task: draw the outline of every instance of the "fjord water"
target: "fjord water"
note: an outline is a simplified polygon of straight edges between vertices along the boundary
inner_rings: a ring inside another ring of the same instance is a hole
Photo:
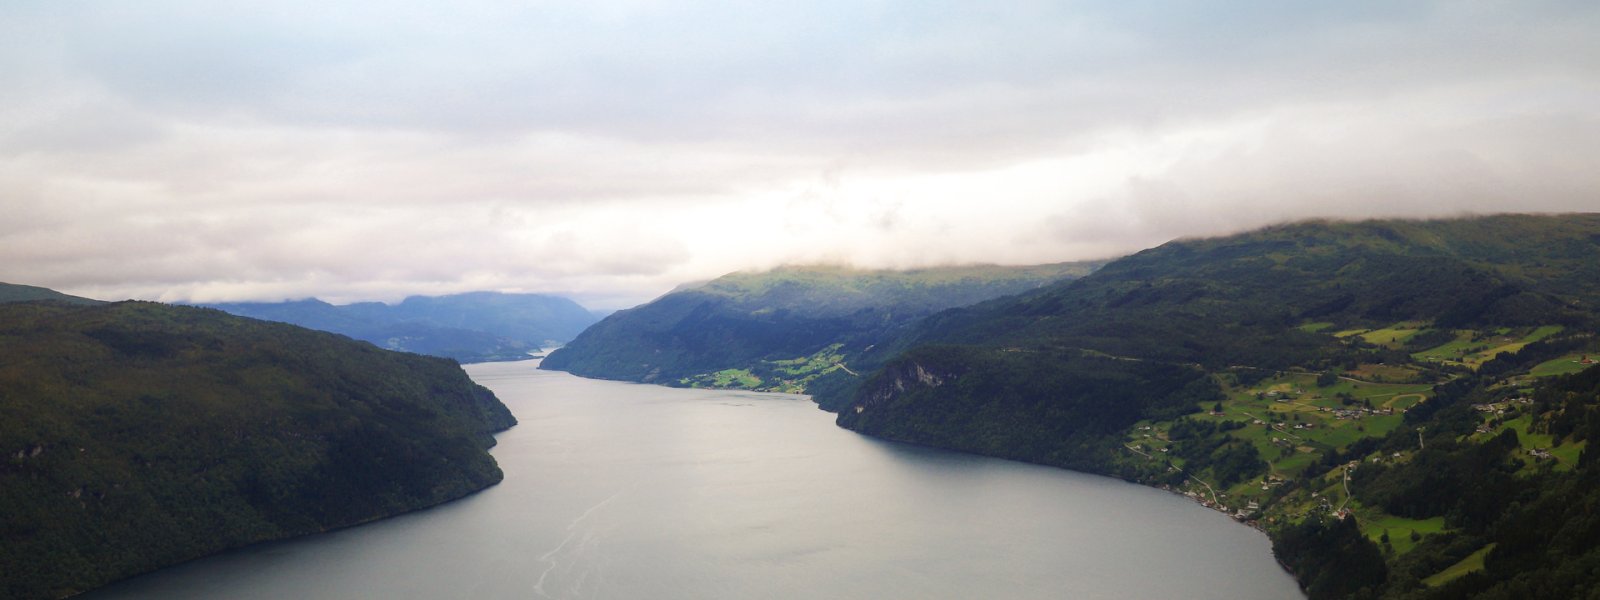
[[[499,436],[494,454],[507,475],[502,485],[431,510],[309,538],[256,546],[136,578],[88,595],[96,600],[139,598],[507,598],[1044,598],[1139,599],[1165,597],[1236,599],[1302,598],[1297,587],[1272,559],[1265,536],[1178,496],[1114,480],[1049,468],[877,441],[834,427],[832,417],[801,396],[677,389],[583,379],[539,370],[532,361],[470,365],[469,375],[495,391],[522,423]]]

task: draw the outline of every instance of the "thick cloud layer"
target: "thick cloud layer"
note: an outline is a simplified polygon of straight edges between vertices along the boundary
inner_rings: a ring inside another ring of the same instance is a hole
[[[966,262],[1030,263],[1110,256],[1182,236],[1217,234],[1294,218],[1453,215],[1467,212],[1600,210],[1600,11],[1591,2],[819,2],[777,8],[759,3],[519,2],[33,2],[0,4],[0,233],[0,278],[98,297],[212,301],[316,296],[346,301],[482,289],[565,293],[602,308],[631,305],[685,281],[784,262],[823,261],[897,267]]]

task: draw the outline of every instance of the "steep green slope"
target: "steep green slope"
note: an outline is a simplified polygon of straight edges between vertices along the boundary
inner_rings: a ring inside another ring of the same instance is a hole
[[[40,287],[0,282],[0,303],[35,301],[53,301],[74,304],[95,304],[101,301],[65,294],[45,288]]]
[[[1221,397],[1219,386],[1200,369],[1069,352],[979,348],[971,346],[921,346],[911,350],[867,381],[853,406],[840,415],[840,424],[884,438],[1098,472],[1117,448],[1102,442],[1108,437],[1119,435],[1129,424],[1151,415],[1176,416],[1190,412],[1198,403],[1215,401]]]
[[[877,342],[909,324],[937,311],[1027,290],[1092,271],[1098,263],[1071,263],[1033,267],[978,266],[901,271],[869,271],[830,267],[786,267],[763,273],[734,273],[700,286],[677,290],[643,306],[614,313],[544,360],[542,368],[568,371],[583,376],[678,385],[703,385],[796,391],[847,385],[861,364],[871,364]]]
[[[1315,597],[1517,597],[1476,588],[1488,580],[1528,583],[1520,567],[1507,567],[1512,552],[1527,555],[1492,514],[1526,514],[1527,503],[1546,496],[1592,503],[1578,459],[1589,441],[1567,407],[1508,408],[1548,376],[1567,371],[1600,349],[1594,338],[1600,301],[1600,215],[1508,216],[1452,220],[1293,224],[1225,238],[1178,241],[1122,259],[1085,278],[932,316],[883,345],[905,349],[855,389],[833,389],[820,403],[841,408],[838,424],[867,434],[1109,474],[1175,489],[1270,530],[1283,560]],[[1558,567],[1567,584],[1600,585],[1600,571],[1586,567],[1597,537],[1566,547],[1585,559]],[[1417,469],[1370,480],[1369,464],[1419,464]],[[1489,571],[1450,585],[1444,573],[1470,573],[1477,563]],[[1590,527],[1570,510],[1558,513],[1580,531]]]
[[[333,334],[230,316],[215,310],[137,302],[81,306],[36,302],[0,304],[0,533],[1,596],[12,598],[58,597],[149,570],[249,543],[329,530],[445,502],[497,483],[503,475],[486,450],[494,443],[490,434],[516,423],[491,392],[471,382],[453,361],[387,351]]]
[[[451,358],[464,362],[522,359],[543,346],[570,340],[597,320],[590,312],[568,299],[549,295],[478,292],[436,297],[412,296],[395,305],[372,302],[336,306],[316,299],[274,303],[226,303],[203,305],[241,316],[283,322],[349,336],[390,349]]]

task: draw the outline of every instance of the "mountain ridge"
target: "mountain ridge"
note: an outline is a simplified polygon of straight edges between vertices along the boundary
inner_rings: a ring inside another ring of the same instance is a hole
[[[97,304],[103,301],[93,299],[69,295],[48,288],[26,285],[0,282],[0,303],[34,301],[45,301],[62,302],[72,304]]]
[[[540,348],[569,340],[598,319],[589,311],[567,298],[543,294],[512,294],[496,292],[471,292],[444,296],[411,296],[393,305],[375,302],[334,305],[314,298],[272,303],[229,303],[199,304],[241,316],[290,323],[349,336],[384,348],[452,358],[465,363],[524,359]]]

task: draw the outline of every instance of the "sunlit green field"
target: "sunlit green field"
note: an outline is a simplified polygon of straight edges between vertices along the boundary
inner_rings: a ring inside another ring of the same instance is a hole
[[[1369,539],[1379,543],[1384,534],[1388,534],[1391,547],[1398,553],[1403,554],[1410,551],[1417,543],[1410,538],[1413,532],[1422,535],[1438,533],[1445,529],[1443,516],[1419,520],[1393,516],[1374,511],[1372,516],[1361,521],[1362,529]]]
[[[1502,353],[1517,352],[1529,344],[1545,339],[1562,331],[1563,327],[1553,325],[1536,328],[1519,337],[1511,329],[1500,329],[1488,335],[1482,335],[1478,332],[1469,330],[1458,331],[1456,340],[1412,355],[1417,360],[1449,363],[1465,365],[1474,369]]]
[[[1483,569],[1485,558],[1496,545],[1492,543],[1479,550],[1474,552],[1456,564],[1443,570],[1439,573],[1424,579],[1423,584],[1435,587],[1451,581],[1469,573]]]
[[[1593,366],[1593,362],[1586,364],[1582,362],[1586,357],[1592,361],[1598,357],[1583,353],[1575,353],[1539,364],[1530,370],[1529,374],[1535,377],[1544,377],[1569,374],[1578,372],[1588,367]]]

